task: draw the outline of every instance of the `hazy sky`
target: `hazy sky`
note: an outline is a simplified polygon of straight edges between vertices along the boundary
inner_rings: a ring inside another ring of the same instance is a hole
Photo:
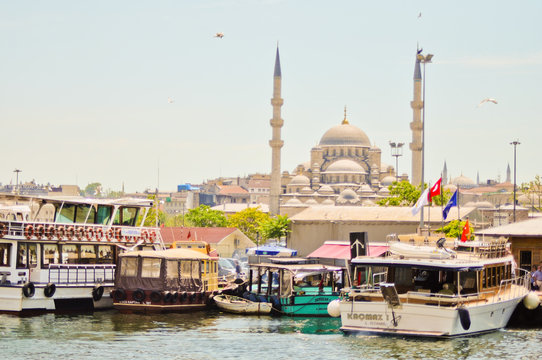
[[[407,142],[404,154],[399,160],[399,172],[411,172],[410,131],[414,63],[417,43],[428,53],[434,54],[434,62],[426,66],[426,181],[437,180],[445,160],[451,177],[463,174],[475,180],[478,171],[481,181],[505,177],[508,163],[513,170],[513,139],[521,142],[517,149],[517,178],[519,184],[542,173],[540,155],[542,127],[542,1],[360,1],[281,0],[57,1],[0,1],[0,6],[0,86],[1,148],[0,183],[15,182],[14,168],[21,169],[20,182],[34,179],[39,183],[86,185],[96,181],[113,190],[141,191],[159,186],[161,190],[173,190],[183,182],[199,183],[220,176],[241,176],[257,172],[271,172],[271,106],[273,71],[276,47],[279,42],[282,69],[283,127],[282,170],[292,171],[297,164],[309,161],[311,149],[328,129],[341,122],[346,104],[350,123],[362,129],[376,146],[382,149],[382,162],[395,166],[387,141]],[[486,97],[496,98],[499,104],[476,105]],[[213,38],[216,31],[225,33],[224,39]]]

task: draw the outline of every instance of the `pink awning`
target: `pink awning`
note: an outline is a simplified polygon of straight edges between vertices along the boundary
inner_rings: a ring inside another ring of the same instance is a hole
[[[340,244],[332,243],[334,244],[323,243],[325,244],[317,249],[307,256],[307,258],[319,258],[342,259],[350,259],[350,243]],[[367,256],[371,256],[375,257],[379,256],[383,254],[388,250],[388,246],[372,245],[368,245],[368,251]]]

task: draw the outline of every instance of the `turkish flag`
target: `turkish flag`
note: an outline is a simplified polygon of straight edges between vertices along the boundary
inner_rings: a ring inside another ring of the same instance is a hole
[[[470,228],[469,221],[468,218],[463,228],[461,237],[461,241],[464,242],[468,240],[469,240],[470,236]]]
[[[187,239],[190,239],[191,235],[191,233],[189,230],[187,237]]]
[[[433,197],[434,197],[441,194],[441,186],[442,178],[439,178],[439,179],[431,188],[429,195],[429,201],[431,202]]]

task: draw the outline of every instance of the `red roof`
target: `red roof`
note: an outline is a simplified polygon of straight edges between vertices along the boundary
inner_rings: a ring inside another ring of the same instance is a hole
[[[307,258],[319,258],[342,259],[350,259],[350,244],[347,242],[331,241],[333,242],[326,242],[320,247],[307,256]],[[375,257],[379,256],[383,254],[388,250],[388,246],[374,245],[369,244],[367,256],[371,256]]]
[[[170,244],[176,241],[182,241],[193,240],[204,241],[210,244],[216,244],[232,233],[237,230],[237,228],[215,227],[164,227],[160,229],[162,237],[165,244]],[[188,237],[189,233],[191,237]]]
[[[219,187],[220,188],[219,195],[227,195],[244,194],[248,194],[247,190],[239,186],[235,185],[224,185]]]

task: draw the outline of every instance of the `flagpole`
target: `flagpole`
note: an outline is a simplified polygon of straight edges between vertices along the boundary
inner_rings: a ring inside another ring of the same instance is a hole
[[[430,215],[432,203],[431,192],[430,194],[429,193],[430,202],[429,200],[428,217],[427,225],[428,229],[428,236],[430,236]],[[429,181],[428,186],[428,188],[431,189],[431,184]],[[431,191],[430,189],[430,193]]]
[[[441,194],[440,192],[441,200],[441,214],[443,214],[444,209],[443,196],[443,192],[444,192],[443,188],[441,188]],[[441,227],[442,229],[444,226],[444,216],[442,216]],[[441,180],[442,178],[442,172],[441,174]],[[441,186],[442,186],[442,182],[441,181]]]
[[[460,195],[459,191],[459,187],[458,185],[457,192],[457,203],[458,217],[459,222],[460,220],[460,206],[459,195]]]

